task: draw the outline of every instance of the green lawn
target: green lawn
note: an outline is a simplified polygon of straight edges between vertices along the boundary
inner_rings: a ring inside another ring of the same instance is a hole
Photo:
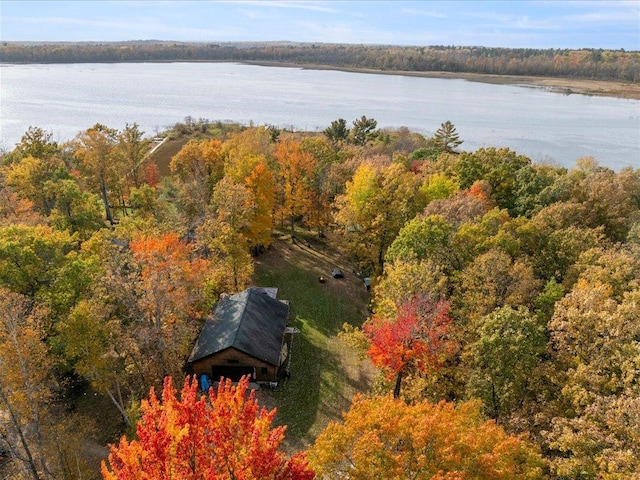
[[[360,326],[366,316],[368,297],[361,280],[347,273],[344,279],[334,279],[330,277],[331,267],[337,265],[347,271],[343,264],[337,263],[334,254],[322,248],[280,243],[263,258],[258,259],[255,278],[257,285],[279,287],[278,298],[290,300],[291,310],[291,324],[302,332],[293,336],[291,352],[291,378],[280,382],[273,395],[278,411],[275,423],[287,425],[287,437],[293,448],[302,448],[314,439],[329,421],[341,419],[341,412],[348,409],[354,393],[368,390],[371,384],[372,368],[336,336],[345,322]],[[317,281],[320,274],[326,277],[325,284]]]

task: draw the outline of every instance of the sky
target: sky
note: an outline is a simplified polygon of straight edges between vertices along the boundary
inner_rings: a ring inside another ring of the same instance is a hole
[[[478,0],[456,1],[378,1],[246,0],[154,1],[132,0],[110,1],[87,0],[67,1],[0,0],[0,41],[102,41],[157,40],[209,42],[295,41],[300,42],[411,45],[453,45],[522,48],[592,48],[640,50],[640,0],[532,1],[484,1]]]

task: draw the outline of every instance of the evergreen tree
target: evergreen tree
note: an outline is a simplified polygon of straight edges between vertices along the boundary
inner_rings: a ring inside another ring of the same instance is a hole
[[[455,127],[450,121],[447,121],[442,124],[436,132],[433,138],[436,147],[444,151],[451,153],[455,153],[455,149],[463,143],[460,139]]]

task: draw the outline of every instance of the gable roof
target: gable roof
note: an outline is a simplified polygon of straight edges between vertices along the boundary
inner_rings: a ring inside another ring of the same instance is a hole
[[[212,315],[206,322],[188,361],[190,363],[232,347],[249,355],[273,365],[279,366],[284,332],[287,322],[289,309],[288,305],[274,298],[278,289],[253,287],[234,295],[224,298],[217,302],[213,310]]]

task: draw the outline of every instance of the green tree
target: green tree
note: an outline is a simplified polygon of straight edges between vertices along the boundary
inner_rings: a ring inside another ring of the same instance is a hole
[[[213,253],[221,277],[230,279],[230,286],[233,292],[238,292],[247,286],[253,273],[253,262],[249,252],[249,239],[250,229],[254,207],[251,192],[245,186],[235,183],[230,178],[225,177],[216,185],[213,195],[211,213],[197,232],[201,240]]]
[[[378,278],[373,290],[373,302],[375,314],[388,318],[392,317],[397,314],[398,308],[412,297],[426,292],[436,298],[443,297],[448,293],[450,286],[450,281],[443,271],[443,267],[431,259],[409,259],[405,260],[395,259],[394,261],[385,263],[383,275]]]
[[[223,177],[224,167],[224,156],[222,148],[222,143],[218,140],[189,140],[172,159],[170,165],[171,172],[177,176],[179,202],[184,212],[189,226],[197,225],[202,222],[211,199],[215,184]]]
[[[513,215],[516,201],[516,174],[522,168],[531,164],[531,160],[524,156],[518,155],[514,152],[506,148],[481,148],[472,153],[465,152],[460,155],[455,168],[462,189],[470,188],[477,180],[486,180],[490,188],[489,197],[501,208],[506,208]]]
[[[433,215],[424,218],[420,217],[415,218],[404,225],[387,251],[386,260],[391,263],[401,260],[407,261],[412,259],[421,260],[429,259],[439,265],[443,266],[446,270],[450,270],[454,256],[451,245],[452,227],[443,216]]]
[[[121,330],[120,322],[110,313],[111,306],[105,303],[100,299],[80,300],[71,311],[69,315],[56,325],[57,335],[57,342],[62,348],[64,356],[69,360],[77,374],[87,379],[96,390],[107,395],[120,413],[127,428],[131,426],[126,406],[126,400],[122,393],[123,387],[130,380],[127,376],[117,345],[125,343],[125,335]]]
[[[42,129],[40,127],[30,126],[22,137],[20,142],[16,146],[9,156],[10,160],[21,159],[27,157],[32,157],[45,160],[51,158],[59,152],[59,148],[58,143],[52,140],[53,134]]]
[[[470,370],[468,390],[470,396],[480,398],[483,402],[486,413],[492,418],[505,422],[507,417],[517,412],[527,400],[534,400],[536,390],[539,386],[532,383],[535,378],[532,374],[545,352],[546,344],[545,325],[525,307],[514,308],[507,306],[497,309],[481,319],[478,334],[479,338],[467,348],[465,354]]]
[[[56,158],[43,159],[31,156],[26,156],[9,164],[3,168],[3,172],[6,184],[8,186],[22,198],[31,201],[39,213],[45,217],[49,215],[54,207],[55,201],[55,197],[49,188],[44,187],[50,182],[56,182],[62,176],[66,176],[61,161]]]
[[[21,225],[13,225],[0,229],[0,285],[13,291],[34,298],[39,295],[44,295],[58,276],[59,271],[67,262],[66,255],[76,247],[75,243],[67,232],[54,231],[51,227],[43,226],[30,227]]]
[[[141,131],[137,123],[127,124],[123,130],[118,133],[116,153],[121,157],[123,170],[122,173],[125,177],[128,188],[136,187],[137,188],[141,186],[143,182],[143,174],[148,164],[149,157],[147,156],[150,141],[144,138],[144,132]]]
[[[355,145],[364,146],[377,135],[376,129],[377,125],[377,120],[368,118],[364,114],[361,118],[353,121],[353,127],[351,131],[352,140]]]
[[[323,132],[328,139],[335,145],[342,141],[346,141],[349,135],[350,131],[348,127],[345,119],[340,118],[336,120],[332,121],[330,126],[326,128]]]
[[[442,123],[434,135],[433,140],[434,145],[441,150],[450,153],[456,153],[456,149],[464,142],[460,140],[455,127],[448,119],[446,122]]]
[[[84,240],[90,237],[92,233],[105,226],[100,211],[99,204],[100,200],[96,195],[82,190],[74,180],[68,179],[57,182],[47,182],[45,189],[55,197],[55,205],[51,212],[49,219],[53,227],[59,230],[67,230],[72,234],[77,234],[79,239]]]
[[[332,221],[331,208],[331,203],[334,199],[336,194],[336,188],[331,175],[332,167],[341,161],[339,154],[321,137],[312,137],[301,140],[301,149],[305,152],[310,153],[315,159],[315,166],[312,177],[311,188],[313,193],[312,198],[312,207],[309,213],[308,224],[323,233]]]
[[[507,305],[513,307],[522,306],[531,307],[538,295],[541,282],[535,278],[532,267],[528,265],[524,259],[514,261],[506,254],[498,249],[492,249],[475,258],[457,277],[452,300],[460,329],[460,336],[464,343],[477,341],[483,324],[482,317],[491,313],[496,309]]]

